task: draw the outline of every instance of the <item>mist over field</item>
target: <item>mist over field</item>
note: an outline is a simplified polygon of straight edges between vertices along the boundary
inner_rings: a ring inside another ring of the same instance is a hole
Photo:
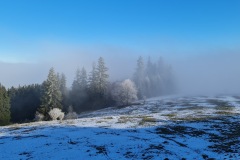
[[[187,58],[181,58],[172,63],[175,71],[178,85],[179,92],[185,94],[200,94],[204,95],[213,94],[236,94],[240,92],[240,88],[239,81],[240,77],[239,64],[240,53],[224,52],[226,53],[218,54],[211,53],[197,56],[191,56]]]

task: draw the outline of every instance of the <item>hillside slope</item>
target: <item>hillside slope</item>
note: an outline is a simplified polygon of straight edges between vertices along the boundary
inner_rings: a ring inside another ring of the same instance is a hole
[[[4,127],[0,127],[0,159],[84,159],[94,159],[98,160],[105,159],[113,160],[118,159],[155,159],[159,160],[170,159],[198,159],[240,159],[240,97],[235,96],[207,97],[164,97],[147,100],[145,104],[126,107],[124,108],[109,108],[93,112],[85,113],[79,115],[79,119],[62,121],[42,122],[15,125]]]

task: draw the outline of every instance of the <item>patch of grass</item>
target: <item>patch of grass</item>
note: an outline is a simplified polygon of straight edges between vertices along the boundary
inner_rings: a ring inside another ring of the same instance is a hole
[[[187,110],[194,110],[192,111],[199,110],[203,110],[204,108],[204,107],[191,104],[192,105],[187,106],[181,105],[182,107],[177,109],[180,111]],[[206,108],[206,107],[205,106],[205,108]]]
[[[113,119],[113,117],[105,117],[104,119],[108,120]]]
[[[119,118],[117,123],[124,123],[131,122],[131,117],[122,116],[120,117]]]
[[[226,111],[218,111],[214,113],[217,113],[215,114],[226,115],[233,115],[234,113]]]
[[[162,116],[166,116],[170,118],[172,118],[176,117],[176,113],[171,113],[167,114],[163,114]]]
[[[159,111],[157,110],[152,110],[152,113],[159,113]]]
[[[229,110],[233,110],[234,108],[234,106],[218,106],[214,109],[219,110],[225,110],[225,111]]]
[[[208,116],[201,116],[197,117],[193,116],[187,116],[185,117],[175,118],[171,120],[187,121],[193,122],[198,121],[203,121],[208,119],[212,117]]]
[[[139,125],[143,125],[147,123],[156,123],[158,120],[156,118],[147,116],[145,117],[143,117],[141,121],[140,120]]]

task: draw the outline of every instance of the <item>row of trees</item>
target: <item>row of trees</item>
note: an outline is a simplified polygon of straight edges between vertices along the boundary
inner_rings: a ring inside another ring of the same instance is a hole
[[[156,62],[152,62],[150,57],[148,58],[147,63],[144,63],[144,59],[140,56],[137,61],[137,67],[133,77],[133,81],[134,81],[137,87],[138,91],[138,97],[141,98],[147,97],[146,98],[158,96],[173,93],[175,89],[174,76],[172,71],[172,67],[169,65],[164,63],[163,59],[161,58]]]
[[[152,63],[150,57],[148,60],[146,66],[144,59],[140,56],[137,62],[137,67],[132,79],[128,79],[116,82],[109,82],[108,69],[105,64],[104,60],[101,56],[98,60],[97,64],[93,64],[91,72],[88,74],[84,67],[81,69],[77,69],[74,80],[70,89],[67,88],[66,83],[66,76],[55,72],[54,68],[50,69],[47,79],[41,84],[30,85],[16,88],[12,87],[8,91],[2,86],[0,94],[3,98],[5,95],[5,102],[0,96],[0,111],[4,108],[10,108],[11,114],[11,121],[14,122],[32,121],[37,114],[38,119],[43,119],[48,120],[57,116],[52,111],[57,109],[63,110],[64,113],[69,112],[68,116],[74,115],[76,118],[76,114],[72,111],[79,113],[83,111],[100,109],[104,107],[116,105],[121,106],[130,105],[133,101],[147,97],[157,96],[168,93],[173,90],[173,78],[170,66],[165,65],[161,59],[157,63]],[[0,112],[0,120],[0,124],[6,124],[10,119],[10,112]],[[6,122],[2,122],[2,115],[6,116]],[[1,105],[3,102],[8,104]]]
[[[10,107],[9,96],[8,96],[6,88],[0,84],[0,125],[5,125],[9,123],[10,121]]]

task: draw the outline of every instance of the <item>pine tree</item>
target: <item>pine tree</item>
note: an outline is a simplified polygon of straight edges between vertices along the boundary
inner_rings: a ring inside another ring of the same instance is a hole
[[[82,91],[86,91],[88,85],[87,78],[87,73],[84,67],[83,67],[80,73],[80,87]]]
[[[59,80],[59,87],[62,94],[62,95],[66,95],[67,94],[67,90],[66,83],[67,82],[65,74],[62,73]]]
[[[8,90],[9,98],[10,96],[10,101],[11,109],[10,107],[11,115],[11,121],[15,123],[20,123],[33,120],[35,118],[34,116],[37,110],[41,104],[41,95],[42,85],[36,84],[31,84],[33,85],[20,86],[17,88],[12,87]]]
[[[71,104],[73,107],[75,111],[80,112],[82,109],[83,111],[84,104],[87,99],[87,86],[88,88],[87,79],[87,74],[85,68],[82,68],[82,70],[77,69],[75,78],[72,85],[71,98]]]
[[[43,91],[42,104],[40,110],[39,110],[42,114],[47,115],[47,114],[50,110],[54,108],[58,108],[62,109],[62,95],[60,90],[59,83],[57,76],[55,73],[54,68],[51,68],[49,72],[47,80],[43,83]]]
[[[137,67],[133,78],[134,82],[136,85],[138,92],[138,96],[140,99],[144,97],[142,96],[146,96],[144,94],[144,77],[145,71],[143,58],[140,56],[137,61]]]
[[[67,111],[67,109],[69,105],[68,99],[69,95],[68,88],[67,90],[66,82],[67,82],[65,74],[62,73],[61,75],[57,74],[59,75],[58,78],[59,87],[62,95],[62,100],[63,110],[66,111]]]
[[[10,100],[6,90],[5,87],[0,84],[0,125],[5,125],[9,124],[10,120]]]
[[[77,69],[76,73],[72,86],[72,90],[75,90],[80,88],[81,79],[80,75],[81,77],[81,73],[80,69]]]
[[[83,66],[82,70],[77,69],[75,78],[72,85],[72,90],[81,91],[86,91],[88,85],[87,78],[87,73],[84,67]]]
[[[97,72],[97,85],[98,89],[97,91],[101,97],[102,96],[106,93],[106,92],[108,81],[108,79],[109,75],[107,73],[108,69],[105,65],[104,59],[101,56],[98,61]]]
[[[97,76],[98,78],[97,74],[96,65],[94,62],[92,66],[92,71],[90,72],[88,81],[89,87],[88,85],[89,90],[89,94],[93,96],[96,95],[98,88],[98,81]]]

